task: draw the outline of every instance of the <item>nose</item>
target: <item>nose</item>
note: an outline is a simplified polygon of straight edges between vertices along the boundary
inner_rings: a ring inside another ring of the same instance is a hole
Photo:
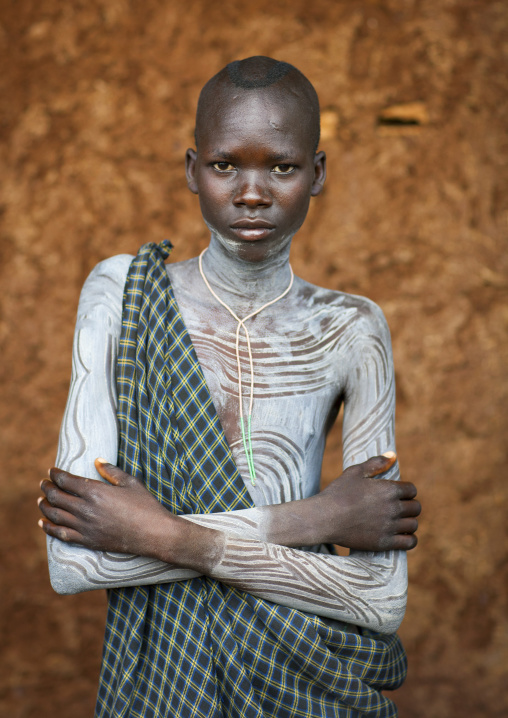
[[[243,172],[239,180],[233,201],[236,206],[244,206],[252,208],[262,206],[270,206],[272,203],[272,198],[268,188],[267,183],[262,174],[254,171]]]

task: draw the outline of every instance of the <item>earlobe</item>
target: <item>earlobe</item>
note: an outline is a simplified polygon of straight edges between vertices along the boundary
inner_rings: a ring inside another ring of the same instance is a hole
[[[190,148],[186,151],[185,162],[185,168],[188,187],[193,194],[198,194],[198,190],[196,181],[195,176],[195,170],[196,166],[197,154],[195,150]]]
[[[314,180],[311,189],[311,196],[316,196],[322,191],[326,176],[326,156],[324,152],[320,151],[315,154],[314,161]]]

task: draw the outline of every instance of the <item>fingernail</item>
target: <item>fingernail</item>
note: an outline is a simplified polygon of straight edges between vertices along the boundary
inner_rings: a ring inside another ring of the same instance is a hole
[[[37,500],[37,505],[39,506],[40,504],[43,500],[42,496],[41,498],[40,496]]]
[[[38,521],[38,526],[42,528],[43,528],[43,521],[44,520],[40,519]]]
[[[388,451],[381,454],[385,457],[390,459],[396,457],[396,453],[392,451]]]
[[[106,459],[99,457],[97,457],[96,461],[102,464],[103,464],[110,463],[106,461]]]

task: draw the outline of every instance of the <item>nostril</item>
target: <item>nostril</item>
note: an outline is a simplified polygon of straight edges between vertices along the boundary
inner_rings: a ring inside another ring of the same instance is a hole
[[[254,206],[270,204],[271,202],[271,198],[268,192],[264,191],[260,186],[248,186],[238,192],[234,199],[235,204],[242,204]]]

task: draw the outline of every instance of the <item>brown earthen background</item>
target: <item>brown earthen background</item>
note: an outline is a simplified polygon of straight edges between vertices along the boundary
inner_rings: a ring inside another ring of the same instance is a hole
[[[92,715],[106,602],[102,593],[60,598],[49,587],[43,537],[36,525],[36,485],[53,459],[69,378],[73,322],[81,283],[98,260],[169,236],[176,243],[175,261],[195,255],[208,239],[195,199],[184,186],[182,157],[192,140],[193,113],[201,84],[228,61],[253,54],[267,54],[296,64],[315,82],[324,112],[323,146],[330,160],[327,192],[313,203],[306,226],[294,243],[292,261],[296,272],[312,282],[369,296],[382,305],[392,330],[398,381],[398,447],[404,477],[417,482],[424,507],[418,548],[410,556],[410,599],[402,631],[410,662],[409,679],[397,696],[401,718],[500,717],[508,714],[506,679],[508,671],[506,506],[508,310],[507,201],[508,9],[504,2],[472,0],[306,0],[245,2],[89,0],[1,0],[0,9],[1,313],[0,317],[2,478],[0,489],[2,543],[0,635],[0,714],[18,718],[40,717],[79,718]],[[376,120],[387,105],[420,101],[421,126],[379,128]],[[328,479],[336,473],[339,434],[335,431],[324,471]]]

